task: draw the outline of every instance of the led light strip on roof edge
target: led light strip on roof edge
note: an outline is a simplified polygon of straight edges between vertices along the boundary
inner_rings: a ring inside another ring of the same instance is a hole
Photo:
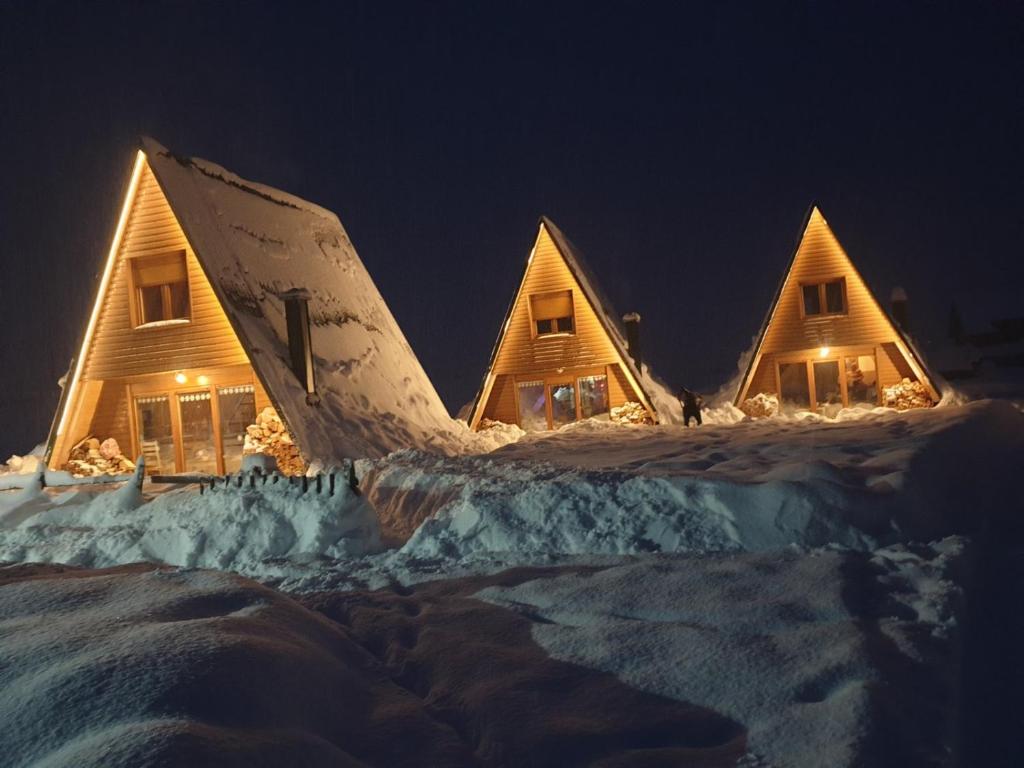
[[[120,214],[118,223],[104,269],[99,288],[86,331],[75,365],[74,373],[69,384],[68,396],[58,426],[56,436],[61,437],[64,433],[69,415],[73,408],[74,400],[84,365],[85,353],[89,349],[116,259],[135,197],[142,171],[145,165],[145,155],[140,149],[137,153],[128,190]]]

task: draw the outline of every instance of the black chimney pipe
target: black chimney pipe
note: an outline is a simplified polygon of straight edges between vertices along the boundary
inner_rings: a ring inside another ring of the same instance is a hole
[[[892,316],[895,321],[905,333],[910,333],[908,298],[906,293],[902,287],[897,286],[893,288],[890,296],[890,301]]]
[[[294,288],[279,295],[285,306],[285,312],[291,368],[307,393],[306,402],[311,405],[320,401],[316,392],[315,371],[313,361],[308,307],[309,291],[303,288]]]
[[[641,317],[639,313],[632,312],[623,316],[627,338],[628,352],[633,359],[639,374],[642,375],[642,356],[640,340],[640,325]]]

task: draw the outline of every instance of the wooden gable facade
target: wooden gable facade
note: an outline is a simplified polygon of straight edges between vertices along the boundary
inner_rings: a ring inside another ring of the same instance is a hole
[[[158,182],[143,151],[138,152],[112,246],[105,265],[93,310],[56,418],[50,440],[49,467],[64,467],[71,450],[85,437],[114,438],[124,454],[134,457],[145,454],[149,473],[197,472],[222,473],[239,469],[245,430],[270,401]]]
[[[542,217],[534,246],[492,352],[490,365],[469,417],[469,426],[477,430],[484,419],[517,424],[528,431],[551,429],[584,418],[606,416],[612,408],[631,402],[641,402],[653,422],[657,420],[654,409],[640,382],[640,374],[625,349],[622,331],[613,325],[615,314],[596,290],[595,280],[572,245],[549,219]]]
[[[783,411],[810,409],[828,414],[848,405],[882,405],[884,389],[908,382],[928,400],[935,403],[940,397],[925,367],[909,342],[881,307],[837,239],[817,206],[810,210],[797,247],[763,325],[755,350],[736,395],[735,404],[741,408],[746,400],[760,393],[777,396]]]

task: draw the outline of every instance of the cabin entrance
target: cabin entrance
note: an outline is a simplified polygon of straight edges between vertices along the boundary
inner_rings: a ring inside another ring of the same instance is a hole
[[[776,368],[780,410],[788,415],[800,410],[814,411],[832,418],[844,407],[863,406],[874,407],[881,404],[875,353],[874,349],[835,351],[823,347],[815,356],[786,357],[778,361]]]
[[[138,448],[137,454],[145,457],[147,474],[168,474],[178,472],[209,474],[225,474],[240,470],[247,427],[256,421],[255,388],[253,384],[227,384],[173,388],[161,387],[155,384],[129,384],[132,391],[133,413],[133,436]]]
[[[610,411],[607,373],[588,375],[568,375],[564,373],[544,378],[516,382],[517,409],[519,426],[526,431],[542,431],[556,429],[581,419],[607,417]]]

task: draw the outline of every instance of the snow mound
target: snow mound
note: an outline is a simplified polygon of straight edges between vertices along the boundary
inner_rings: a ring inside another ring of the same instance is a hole
[[[872,537],[860,531],[844,513],[841,493],[834,492],[829,483],[778,481],[748,484],[679,477],[654,477],[633,473],[569,469],[534,463],[487,464],[478,460],[447,461],[443,475],[423,471],[423,456],[410,452],[402,457],[409,464],[404,476],[417,475],[420,485],[430,484],[428,495],[437,502],[438,510],[418,527],[401,552],[416,557],[461,557],[482,552],[514,552],[525,557],[541,553],[582,554],[624,554],[648,552],[753,550],[784,546],[794,541],[814,545],[836,542],[866,549],[874,544]],[[389,471],[398,473],[393,460]]]
[[[955,649],[950,636],[960,609],[964,540],[953,537],[929,546],[901,547],[869,554],[828,550],[797,550],[700,558],[655,556],[592,573],[571,573],[509,587],[488,587],[477,596],[533,618],[532,638],[557,659],[609,673],[638,689],[713,709],[743,723],[748,730],[748,764],[802,767],[905,764],[947,765],[954,730]]]
[[[51,562],[80,565],[96,568],[142,561],[189,567],[213,568],[247,574],[260,574],[264,559],[285,558],[301,562],[322,557],[339,558],[362,555],[380,548],[377,516],[365,500],[343,485],[332,495],[282,483],[254,489],[232,487],[199,494],[194,490],[180,489],[162,493],[149,500],[137,497],[138,491],[130,482],[117,491],[96,493],[80,490],[48,495],[36,490],[17,491],[17,504],[9,503],[0,520],[0,561]]]
[[[0,750],[7,765],[88,768],[139,768],[145,766],[357,766],[468,765],[472,754],[452,728],[431,718],[420,699],[381,675],[379,662],[341,627],[272,590],[229,574],[198,572],[44,573],[15,579],[17,569],[0,571],[0,655]]]

